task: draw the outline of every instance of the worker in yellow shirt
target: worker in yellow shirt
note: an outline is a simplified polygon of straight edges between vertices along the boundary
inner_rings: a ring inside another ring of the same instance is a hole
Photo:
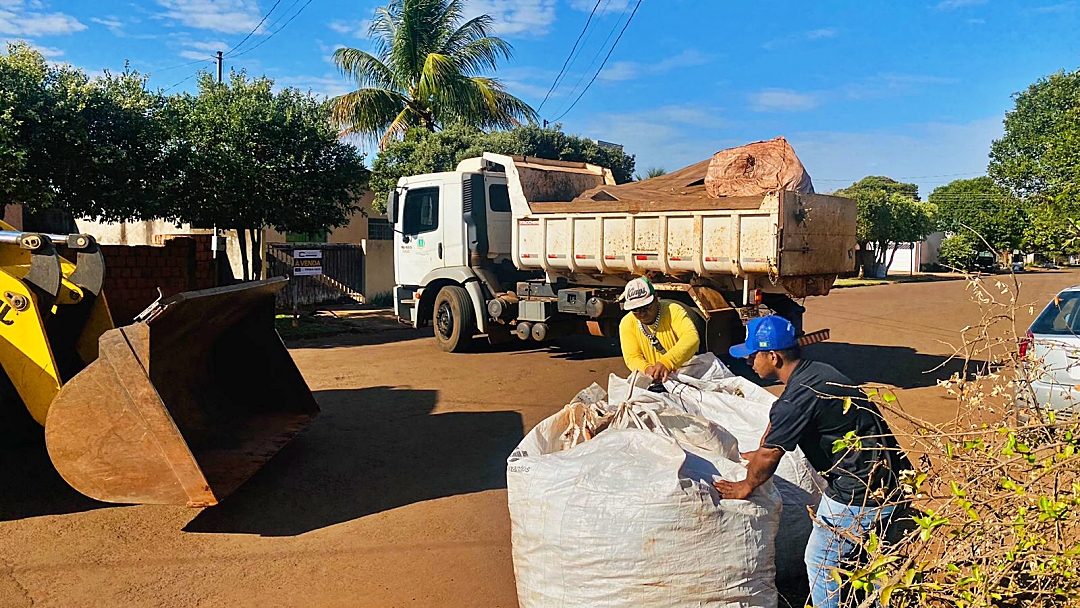
[[[656,298],[655,289],[649,280],[639,276],[626,284],[623,294],[623,309],[628,312],[621,321],[619,330],[622,354],[627,367],[632,371],[642,372],[658,383],[665,381],[670,373],[683,366],[697,353],[700,338],[692,321],[683,307],[673,302],[661,302]]]

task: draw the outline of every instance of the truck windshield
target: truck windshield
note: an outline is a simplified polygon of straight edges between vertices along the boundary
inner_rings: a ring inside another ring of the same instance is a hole
[[[422,188],[412,189],[407,192],[402,213],[403,223],[402,232],[413,235],[434,231],[438,226],[439,187],[433,187]]]
[[[1044,335],[1080,335],[1080,318],[1078,318],[1078,304],[1080,304],[1080,291],[1067,291],[1061,293],[1052,301],[1031,326],[1030,330],[1033,334]]]

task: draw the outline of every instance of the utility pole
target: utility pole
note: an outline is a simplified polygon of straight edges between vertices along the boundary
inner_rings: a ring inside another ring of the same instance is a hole
[[[217,286],[220,275],[218,257],[218,252],[219,242],[217,226],[214,222],[212,232],[212,255],[214,271],[215,275],[214,280],[214,285]],[[217,68],[217,83],[221,85],[223,77],[223,52],[218,50],[216,54]]]

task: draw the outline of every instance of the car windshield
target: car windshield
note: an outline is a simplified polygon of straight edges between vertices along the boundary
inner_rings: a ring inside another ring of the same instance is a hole
[[[1052,335],[1080,335],[1080,317],[1078,307],[1080,303],[1080,291],[1067,291],[1059,294],[1054,299],[1039,316],[1032,325],[1030,330],[1033,334]]]

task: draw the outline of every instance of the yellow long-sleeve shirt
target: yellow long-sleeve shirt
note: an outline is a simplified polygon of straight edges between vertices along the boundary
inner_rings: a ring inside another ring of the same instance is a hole
[[[643,372],[648,367],[658,362],[663,363],[668,369],[673,371],[684,365],[696,354],[701,339],[692,321],[683,307],[672,302],[661,302],[660,307],[660,321],[655,333],[667,353],[662,355],[652,344],[639,327],[639,323],[632,313],[626,314],[620,323],[619,329],[621,348],[625,364],[630,370]]]

